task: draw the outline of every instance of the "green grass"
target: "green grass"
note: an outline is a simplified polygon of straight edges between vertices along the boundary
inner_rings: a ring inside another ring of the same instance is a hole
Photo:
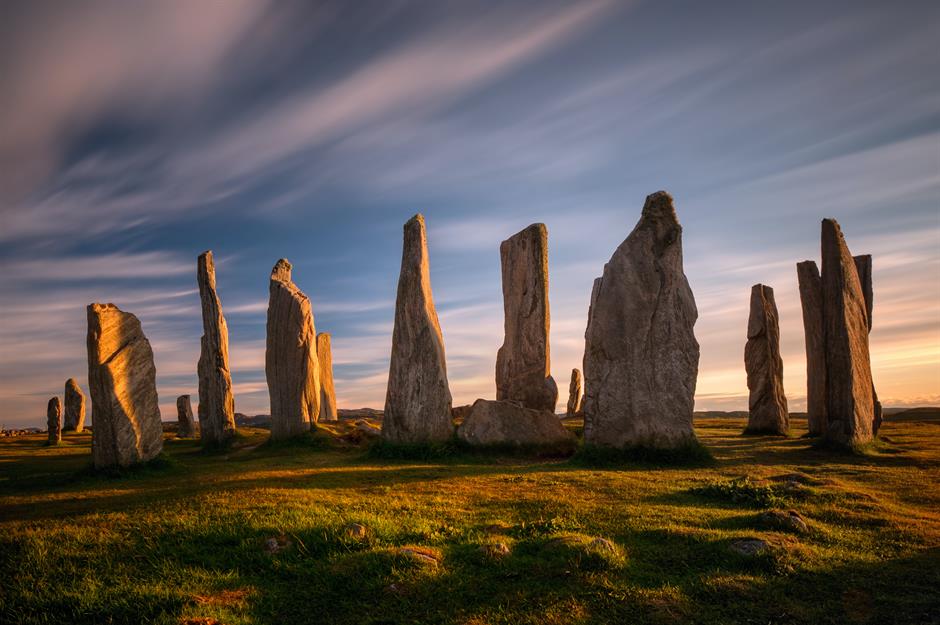
[[[196,440],[167,439],[163,459],[152,466],[108,476],[89,471],[90,434],[66,434],[61,446],[45,447],[42,435],[0,439],[0,623],[222,623],[229,625],[280,623],[447,623],[468,625],[531,623],[938,623],[940,616],[940,428],[936,423],[885,422],[882,441],[861,456],[814,448],[797,430],[790,438],[741,436],[741,419],[696,421],[696,432],[709,456],[674,458],[580,452],[574,459],[468,454],[457,446],[403,452],[356,439],[347,423],[325,425],[301,441],[267,444],[264,430],[244,429],[228,451],[205,454]],[[761,521],[762,510],[793,509],[807,521],[808,532],[790,532]],[[758,537],[770,547],[750,558],[731,551],[732,541]],[[354,523],[367,527],[363,536],[349,530]]]

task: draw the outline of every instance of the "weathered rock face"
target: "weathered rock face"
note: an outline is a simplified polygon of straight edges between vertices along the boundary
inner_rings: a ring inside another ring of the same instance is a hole
[[[819,271],[815,262],[808,260],[797,264],[797,272],[801,302],[806,352],[807,390],[807,410],[809,435],[822,436],[826,426],[826,373],[825,336],[823,327],[822,294],[822,286]]]
[[[273,268],[270,283],[270,295],[267,320],[266,374],[269,391],[271,408],[271,440],[279,440],[298,435],[310,430],[318,417],[320,398],[320,372],[318,364],[314,318],[309,299],[296,287],[291,278],[291,264],[285,259],[280,259]]]
[[[822,257],[823,319],[826,342],[826,366],[827,426],[824,434],[827,439],[840,444],[853,445],[870,441],[873,435],[874,405],[868,343],[868,320],[867,305],[854,261],[848,249],[838,223],[830,218],[822,221]]]
[[[779,349],[779,318],[772,288],[758,283],[752,287],[745,353],[745,364],[749,394],[749,417],[746,432],[785,435],[789,429],[789,417],[783,382],[783,365]]]
[[[382,431],[383,439],[393,443],[423,443],[445,441],[453,435],[451,414],[452,397],[448,387],[443,339],[432,295],[424,218],[419,213],[405,224],[401,269],[398,286],[389,375]]]
[[[222,312],[221,303],[217,295],[214,262],[211,251],[206,251],[198,257],[197,278],[200,294],[204,334],[201,340],[201,352],[198,364],[199,415],[201,438],[204,445],[221,445],[232,437],[236,429],[231,375],[229,366],[228,335],[227,325]]]
[[[318,363],[320,374],[320,386],[319,421],[336,421],[338,417],[333,376],[331,349],[331,335],[327,333],[319,333],[316,337]]]
[[[85,414],[85,397],[75,378],[71,378],[65,383],[64,400],[64,421],[63,430],[82,432],[84,428]]]
[[[693,401],[699,360],[699,347],[692,330],[698,315],[694,298],[683,271],[681,233],[671,196],[661,191],[647,197],[640,220],[628,238],[620,245],[604,268],[603,276],[595,280],[589,313],[583,369],[585,390],[582,407],[585,417],[585,442],[590,445],[617,447],[644,446],[663,448],[679,447],[694,441],[692,422]]]
[[[872,278],[873,272],[872,255],[859,255],[853,257],[855,264],[866,305],[869,335],[873,326],[873,282]],[[883,412],[881,403],[878,398],[877,393],[873,385],[872,391],[873,397],[873,423],[872,425],[873,435],[877,434],[883,419]]]
[[[47,407],[47,421],[48,445],[58,445],[61,441],[61,403],[58,397],[54,397],[49,400]]]
[[[177,408],[178,426],[177,434],[179,438],[191,438],[195,437],[195,424],[190,399],[190,395],[182,395],[177,398],[176,404]]]
[[[504,342],[497,354],[496,373],[497,400],[515,400],[530,408],[554,411],[558,394],[557,386],[550,374],[548,276],[547,230],[544,224],[533,224],[505,241],[500,246],[505,333]]]
[[[95,467],[125,466],[152,459],[162,451],[163,444],[161,419],[155,382],[156,373],[151,345],[143,333],[139,320],[132,314],[124,312],[112,304],[93,303],[87,307],[88,329],[87,341],[89,390],[92,404],[92,420],[93,428],[92,445],[93,459]]]
[[[573,417],[580,411],[581,405],[582,377],[579,369],[572,369],[569,387],[569,398],[568,398],[566,414],[569,417]]]
[[[479,399],[474,403],[469,415],[457,430],[457,435],[460,440],[475,446],[501,446],[547,448],[559,451],[572,451],[575,446],[575,437],[561,423],[557,416],[547,410],[536,410],[525,408],[517,401],[495,401]]]

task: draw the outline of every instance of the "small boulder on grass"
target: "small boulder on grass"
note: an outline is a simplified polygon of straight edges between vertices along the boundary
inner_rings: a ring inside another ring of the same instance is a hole
[[[480,547],[480,552],[486,560],[500,560],[510,555],[511,549],[507,543],[502,541],[495,541],[482,544]]]
[[[761,523],[770,528],[791,531],[798,533],[805,533],[809,531],[808,525],[799,513],[794,510],[775,510],[764,511],[760,516]]]
[[[400,556],[404,556],[408,560],[419,565],[435,567],[442,563],[443,557],[439,550],[432,548],[420,546],[409,545],[396,549],[395,553]]]
[[[544,546],[545,554],[553,558],[560,558],[569,566],[585,571],[598,570],[609,570],[621,568],[626,564],[626,554],[621,547],[609,539],[576,533],[567,533],[550,539]]]
[[[366,526],[358,523],[350,522],[344,528],[344,533],[346,536],[355,540],[362,541],[368,537],[369,531]]]
[[[761,539],[755,538],[741,538],[730,541],[729,547],[731,551],[739,555],[747,557],[752,557],[761,555],[770,551],[771,547],[769,543]]]

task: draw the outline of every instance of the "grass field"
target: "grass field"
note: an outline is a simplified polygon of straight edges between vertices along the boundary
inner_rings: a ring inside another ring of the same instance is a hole
[[[733,419],[698,420],[696,432],[715,457],[714,462],[682,466],[639,464],[597,467],[564,460],[453,455],[427,461],[381,459],[341,437],[349,426],[341,424],[294,445],[266,446],[267,431],[248,429],[228,453],[203,454],[195,441],[167,439],[164,460],[143,470],[109,478],[89,472],[90,435],[70,435],[59,448],[44,447],[42,435],[0,439],[0,623],[278,623],[748,623],[940,623],[940,423],[887,422],[880,445],[864,457],[812,449],[807,438],[740,437],[745,422]],[[795,510],[806,520],[806,532],[770,524],[761,515],[768,509]],[[730,545],[740,538],[763,538],[768,548],[754,556],[735,554]]]

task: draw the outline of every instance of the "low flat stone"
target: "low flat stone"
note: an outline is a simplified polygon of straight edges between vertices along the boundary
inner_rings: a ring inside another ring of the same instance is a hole
[[[750,557],[760,555],[770,550],[770,544],[761,539],[752,538],[733,539],[729,545],[731,551],[739,555]]]
[[[767,510],[760,515],[761,522],[771,528],[791,530],[800,533],[806,533],[809,529],[807,524],[800,514],[794,510]]]
[[[458,438],[468,444],[475,446],[500,446],[557,448],[561,451],[573,449],[576,443],[574,435],[563,426],[557,416],[550,411],[526,409],[519,402],[478,399],[474,404],[469,415],[457,430]]]

